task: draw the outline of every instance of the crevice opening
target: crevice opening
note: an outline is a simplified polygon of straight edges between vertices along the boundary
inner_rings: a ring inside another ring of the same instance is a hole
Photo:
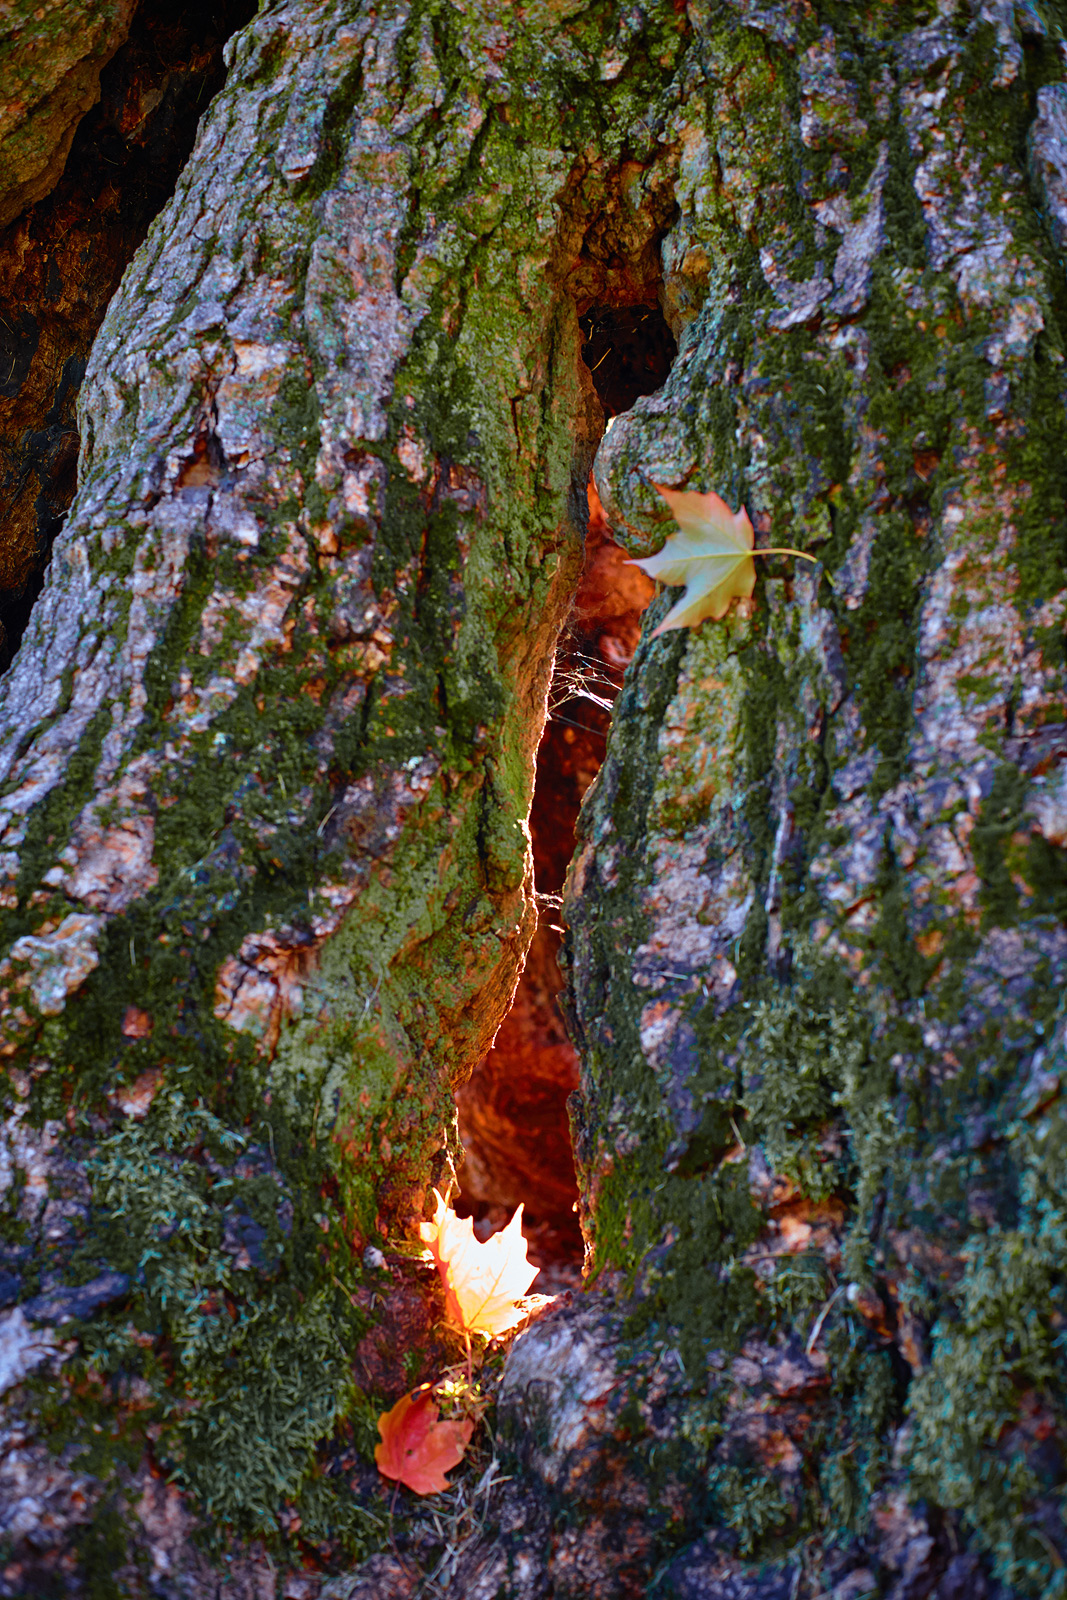
[[[555,1294],[580,1283],[583,1243],[576,1213],[577,1194],[566,1099],[578,1086],[578,1061],[559,1008],[559,899],[575,843],[575,826],[581,801],[603,762],[612,706],[638,641],[642,615],[655,587],[615,543],[590,478],[589,521],[582,578],[559,649],[549,701],[549,718],[539,747],[530,824],[541,918],[512,1006],[492,1047],[456,1097],[464,1152],[456,1210],[475,1219],[475,1230],[483,1239],[505,1225],[521,1201],[530,1260],[541,1268],[533,1293]],[[652,300],[636,304],[579,306],[582,354],[608,421],[664,384],[677,349],[659,306]]]

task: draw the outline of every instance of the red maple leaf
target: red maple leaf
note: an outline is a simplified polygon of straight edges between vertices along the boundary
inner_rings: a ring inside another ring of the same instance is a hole
[[[461,1462],[475,1425],[470,1421],[441,1421],[428,1383],[404,1396],[377,1421],[382,1442],[375,1448],[375,1461],[383,1476],[400,1482],[420,1495],[438,1493],[450,1487],[444,1472]]]

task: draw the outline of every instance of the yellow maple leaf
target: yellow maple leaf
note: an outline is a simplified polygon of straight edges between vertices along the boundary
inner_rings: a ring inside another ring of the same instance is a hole
[[[632,561],[650,576],[671,586],[685,586],[685,592],[653,633],[653,638],[672,628],[695,627],[706,618],[721,619],[734,599],[750,597],[755,584],[754,555],[790,554],[810,561],[815,558],[791,548],[753,550],[754,538],[752,524],[744,507],[734,513],[717,494],[676,491],[655,484],[651,485],[666,500],[679,527],[655,556]]]
[[[459,1218],[434,1189],[437,1204],[434,1219],[420,1225],[421,1239],[428,1245],[445,1287],[447,1320],[466,1336],[478,1331],[491,1338],[518,1325],[527,1314],[516,1304],[527,1292],[538,1270],[527,1261],[527,1243],[521,1232],[522,1205],[505,1228],[483,1243],[475,1237],[472,1218]]]

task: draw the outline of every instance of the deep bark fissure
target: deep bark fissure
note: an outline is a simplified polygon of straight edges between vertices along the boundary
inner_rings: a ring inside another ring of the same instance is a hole
[[[641,613],[653,588],[613,540],[591,479],[583,574],[558,651],[549,696],[549,714],[538,752],[530,819],[539,923],[511,1008],[493,1046],[457,1097],[465,1158],[458,1209],[474,1216],[480,1237],[504,1226],[517,1203],[523,1203],[531,1259],[542,1267],[533,1291],[547,1294],[578,1285],[583,1251],[567,1101],[578,1085],[578,1059],[559,1004],[562,980],[558,967],[561,894],[576,841],[575,829],[580,805],[603,760],[611,710],[639,637]],[[598,304],[581,312],[582,358],[608,423],[663,385],[678,350],[657,301],[647,291],[642,303]]]

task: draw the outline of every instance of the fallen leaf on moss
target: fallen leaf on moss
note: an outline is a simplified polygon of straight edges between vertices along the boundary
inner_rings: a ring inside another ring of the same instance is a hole
[[[653,633],[653,638],[672,628],[695,627],[706,618],[722,619],[734,598],[748,598],[755,585],[754,555],[789,554],[811,561],[815,558],[790,548],[754,550],[753,526],[744,507],[734,514],[717,494],[676,491],[655,484],[651,485],[666,500],[680,528],[654,556],[632,561],[653,578],[671,586],[685,586],[685,592]]]
[[[382,1475],[403,1484],[421,1496],[441,1492],[451,1487],[444,1473],[461,1462],[475,1426],[472,1421],[441,1421],[430,1384],[426,1384],[404,1396],[377,1421],[381,1442],[375,1447],[375,1461]]]
[[[520,1324],[526,1313],[515,1304],[526,1294],[539,1269],[527,1260],[527,1243],[521,1232],[522,1205],[505,1228],[483,1243],[475,1237],[472,1218],[459,1218],[435,1189],[437,1207],[433,1221],[421,1223],[420,1236],[429,1247],[445,1287],[447,1320],[466,1336],[475,1331],[492,1338]]]

